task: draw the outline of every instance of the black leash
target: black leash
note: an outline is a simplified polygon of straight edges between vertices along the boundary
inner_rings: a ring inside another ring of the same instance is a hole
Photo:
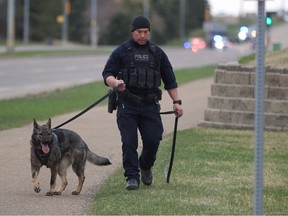
[[[171,153],[169,165],[168,170],[167,169],[166,171],[167,167],[165,168],[164,173],[166,178],[166,182],[169,183],[170,179],[170,177],[172,170],[174,158],[174,156],[176,144],[177,129],[178,125],[178,117],[176,116],[175,115],[174,131],[173,135],[173,139]],[[160,114],[177,114],[177,112],[175,111],[168,111],[164,112],[160,112]]]
[[[69,119],[63,123],[53,128],[55,129],[59,128],[74,120],[88,111],[100,103],[105,99],[110,96],[110,95],[118,90],[122,85],[123,84],[120,84],[116,87],[112,89],[114,90],[109,90],[109,92],[98,100],[82,111],[73,117]]]
[[[69,119],[63,123],[53,128],[55,129],[59,128],[74,120],[82,115],[100,103],[105,99],[118,90],[122,85],[121,83],[120,85],[119,85],[111,90],[105,95],[95,102],[79,113],[73,117]],[[175,148],[176,144],[176,138],[178,121],[178,117],[176,116],[175,118],[174,131],[172,148],[171,153],[169,166],[166,179],[166,182],[169,183],[169,181],[172,169],[174,157]],[[164,112],[159,112],[159,114],[176,114],[176,111],[166,111]]]
[[[178,112],[174,111],[167,111],[163,112],[159,112],[159,114],[176,114]]]
[[[166,178],[166,182],[169,183],[171,173],[174,159],[174,155],[176,143],[177,128],[178,124],[178,117],[176,116],[175,115],[174,131],[173,136],[173,140],[171,153],[169,166],[168,169]]]

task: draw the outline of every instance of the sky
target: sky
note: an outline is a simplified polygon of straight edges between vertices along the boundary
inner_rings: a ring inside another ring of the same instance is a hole
[[[257,11],[258,0],[208,0],[211,8],[211,11],[212,15],[215,15],[223,13],[228,15],[232,15],[237,16],[240,14],[252,13],[256,13]],[[266,10],[267,11],[275,11],[280,10],[283,6],[287,11],[288,5],[288,0],[266,0],[265,6]]]

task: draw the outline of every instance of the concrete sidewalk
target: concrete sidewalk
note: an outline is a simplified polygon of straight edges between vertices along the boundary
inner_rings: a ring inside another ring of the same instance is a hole
[[[106,167],[97,167],[87,162],[85,175],[86,177],[82,192],[79,196],[70,195],[77,185],[77,178],[70,168],[68,174],[68,186],[61,196],[46,197],[45,193],[49,190],[50,170],[43,166],[40,172],[40,185],[42,190],[39,194],[35,193],[32,187],[29,156],[30,152],[30,146],[29,142],[32,131],[32,123],[23,127],[0,132],[1,141],[0,162],[2,165],[0,169],[1,174],[0,179],[1,190],[0,199],[0,209],[1,215],[77,215],[84,214],[101,185],[114,171],[122,166],[121,157],[121,145],[120,138],[116,123],[115,113],[109,114],[106,106],[94,108],[81,117],[65,126],[65,128],[73,130],[80,134],[87,143],[91,150],[100,155],[108,157],[113,165]],[[203,119],[204,115],[204,111],[207,106],[207,98],[210,94],[210,86],[213,82],[213,78],[209,78],[203,80],[197,81],[184,85],[179,88],[179,95],[183,101],[184,115],[179,121],[178,129],[181,130],[197,126]],[[165,134],[172,132],[174,124],[174,118],[170,115],[162,116],[165,130]],[[161,102],[163,112],[172,110],[172,103],[166,91]],[[52,118],[52,126],[55,126],[65,121],[77,113],[68,113],[68,114]],[[125,182],[123,176],[123,190],[125,190]],[[58,186],[61,180],[57,178]],[[161,181],[159,178],[154,181]]]

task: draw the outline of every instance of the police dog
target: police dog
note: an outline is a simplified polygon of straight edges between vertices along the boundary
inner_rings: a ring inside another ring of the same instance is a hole
[[[51,129],[51,120],[50,117],[46,124],[40,126],[34,118],[34,127],[30,142],[31,146],[30,151],[30,155],[32,178],[33,188],[36,193],[40,193],[40,185],[38,179],[39,172],[42,165],[45,165],[51,169],[50,190],[46,194],[47,196],[60,195],[65,189],[67,185],[67,180],[66,175],[68,167],[72,164],[73,171],[75,172],[78,177],[78,185],[75,191],[72,192],[72,195],[79,195],[81,191],[85,178],[84,173],[86,160],[96,165],[102,166],[111,164],[109,159],[99,156],[89,150],[87,145],[77,133],[66,129]],[[57,172],[62,181],[62,183],[58,191],[55,190]]]

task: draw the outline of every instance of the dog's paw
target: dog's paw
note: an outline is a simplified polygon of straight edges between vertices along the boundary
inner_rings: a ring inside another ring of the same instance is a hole
[[[72,195],[79,195],[80,193],[81,192],[74,191],[73,190]]]
[[[46,193],[46,196],[53,196],[54,194],[54,192],[50,192],[50,191]]]
[[[57,191],[56,192],[55,190],[54,195],[61,195],[61,192]]]
[[[34,191],[37,193],[39,193],[41,191],[40,187],[34,187]]]

